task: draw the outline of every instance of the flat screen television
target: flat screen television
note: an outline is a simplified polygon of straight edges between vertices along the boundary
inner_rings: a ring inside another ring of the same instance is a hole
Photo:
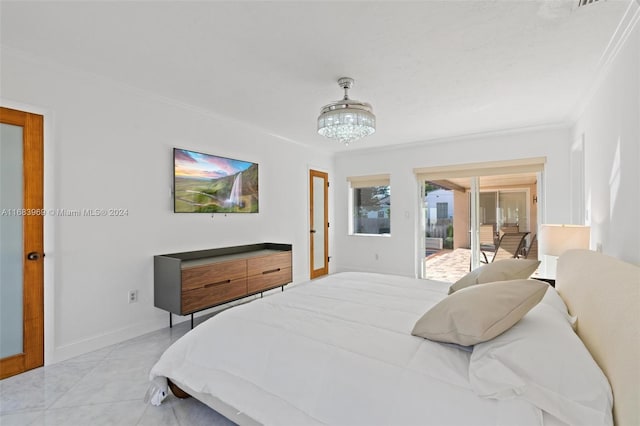
[[[258,213],[259,209],[258,176],[258,164],[184,149],[174,148],[174,212],[179,213]]]

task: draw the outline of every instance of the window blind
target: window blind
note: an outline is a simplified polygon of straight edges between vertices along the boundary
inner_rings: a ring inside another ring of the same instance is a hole
[[[352,177],[348,177],[347,180],[350,184],[351,188],[361,188],[381,186],[388,186],[390,183],[390,174],[380,174],[378,175],[373,175]]]

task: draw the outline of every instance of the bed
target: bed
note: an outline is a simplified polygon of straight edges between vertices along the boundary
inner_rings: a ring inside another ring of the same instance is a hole
[[[192,330],[169,348],[151,370],[150,401],[157,406],[167,394],[168,381],[240,425],[528,425],[549,426],[569,424],[640,425],[639,404],[640,360],[640,268],[590,251],[570,251],[559,258],[556,289],[549,287],[542,298],[521,320],[499,336],[470,347],[432,341],[410,334],[419,317],[448,297],[449,283],[370,273],[343,272],[295,286],[290,290],[226,310]]]

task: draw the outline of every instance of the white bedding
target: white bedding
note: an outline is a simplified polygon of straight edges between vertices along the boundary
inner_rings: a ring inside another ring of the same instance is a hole
[[[470,386],[468,375],[470,353],[410,335],[416,321],[428,308],[447,296],[448,283],[369,273],[339,273],[225,311],[197,327],[171,346],[152,369],[150,378],[160,387],[166,387],[166,376],[199,394],[207,394],[236,409],[243,416],[262,424],[281,425],[543,425],[543,414],[540,409],[521,399],[497,400],[478,397]]]

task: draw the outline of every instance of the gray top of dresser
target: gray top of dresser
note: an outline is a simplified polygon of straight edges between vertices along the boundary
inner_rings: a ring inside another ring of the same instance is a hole
[[[257,257],[279,253],[286,253],[287,251],[268,249],[263,249],[254,251],[211,257],[198,259],[184,260],[180,263],[182,269],[204,265],[224,262],[239,259],[243,259]]]

